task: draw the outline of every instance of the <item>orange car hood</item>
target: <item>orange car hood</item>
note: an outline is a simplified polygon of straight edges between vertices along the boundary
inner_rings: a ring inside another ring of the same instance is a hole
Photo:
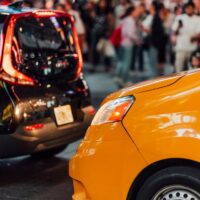
[[[165,76],[139,83],[129,87],[125,88],[114,93],[110,95],[105,99],[104,103],[110,100],[121,97],[146,92],[165,87],[170,86],[174,84],[184,77],[188,75],[196,72],[200,70],[191,70],[193,71],[184,72],[177,74],[176,74],[169,76]]]

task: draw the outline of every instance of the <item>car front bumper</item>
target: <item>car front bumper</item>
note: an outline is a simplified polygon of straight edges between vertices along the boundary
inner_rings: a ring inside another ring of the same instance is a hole
[[[135,178],[139,173],[146,165],[146,164],[135,145],[126,132],[121,123],[115,123],[113,124],[107,124],[99,126],[91,126],[88,131],[83,142],[79,146],[77,153],[70,161],[70,175],[73,179],[74,189],[74,194],[72,198],[74,200],[108,200],[112,199],[119,200],[126,200],[128,192]]]
[[[90,111],[94,109],[91,105],[82,109],[83,114],[84,112],[84,117],[83,121],[79,121],[74,123],[58,127],[55,123],[50,117],[33,122],[36,123],[41,123],[45,126],[41,129],[30,131],[25,131],[23,125],[20,125],[15,132],[15,133],[7,135],[0,135],[0,158],[5,158],[23,155],[30,154],[37,152],[55,148],[66,145],[75,140],[83,137],[85,133],[93,118],[93,114]]]

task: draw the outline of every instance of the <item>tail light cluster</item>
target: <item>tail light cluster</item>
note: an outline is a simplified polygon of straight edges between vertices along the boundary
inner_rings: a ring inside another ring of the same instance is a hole
[[[73,32],[76,46],[76,50],[79,58],[78,61],[78,66],[76,74],[77,79],[79,77],[82,71],[83,65],[83,60],[82,53],[80,48],[79,39],[77,33],[75,29],[75,27],[73,24]],[[72,20],[74,21],[73,18]]]
[[[44,124],[32,124],[34,125],[29,125],[24,127],[24,130],[28,132],[41,129],[44,127]]]
[[[0,78],[5,81],[13,84],[22,85],[33,86],[37,84],[37,81],[26,75],[22,73],[17,70],[16,66],[13,65],[12,58],[12,44],[14,28],[17,20],[19,18],[32,15],[33,16],[41,18],[44,17],[48,17],[62,15],[70,18],[71,20],[72,25],[72,29],[76,46],[76,49],[78,57],[78,65],[76,73],[76,78],[78,78],[82,72],[83,60],[78,37],[75,28],[74,23],[74,19],[70,15],[63,13],[51,11],[36,11],[36,12],[17,14],[15,14],[11,16],[8,22],[7,29],[4,37],[2,41],[4,40],[2,60],[2,67],[0,73]]]
[[[25,75],[18,71],[17,71],[15,66],[13,66],[12,59],[12,40],[13,34],[16,18],[15,16],[12,16],[9,21],[8,24],[7,30],[5,36],[3,49],[2,70],[0,74],[0,78],[6,81],[14,84],[27,85],[35,85],[35,81],[31,78]]]

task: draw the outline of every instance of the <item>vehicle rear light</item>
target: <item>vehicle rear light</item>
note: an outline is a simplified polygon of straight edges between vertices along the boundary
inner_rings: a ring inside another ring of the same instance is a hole
[[[35,81],[34,80],[18,71],[14,65],[13,67],[12,58],[12,43],[14,27],[16,19],[14,16],[12,16],[9,22],[7,30],[5,37],[5,41],[3,51],[2,70],[0,73],[0,78],[6,81],[14,84],[27,85],[31,85],[31,86],[35,85]]]
[[[90,115],[94,116],[96,113],[96,112],[95,108],[91,107],[89,111]]]
[[[57,13],[53,11],[39,10],[41,11],[38,11],[34,12],[35,15],[39,17],[46,17],[53,16],[57,15]]]
[[[82,71],[83,65],[83,59],[81,50],[79,41],[77,33],[75,29],[74,22],[72,21],[75,21],[71,19],[73,26],[72,25],[74,37],[76,48],[76,49],[78,56],[78,66],[76,74],[77,79],[79,77]]]
[[[25,125],[24,130],[29,132],[30,131],[38,130],[43,128],[44,126],[44,124],[36,124],[32,125],[26,126]]]

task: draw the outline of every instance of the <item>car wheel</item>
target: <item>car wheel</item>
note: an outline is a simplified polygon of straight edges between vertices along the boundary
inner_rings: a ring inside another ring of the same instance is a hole
[[[136,200],[200,200],[200,170],[190,167],[171,167],[162,170],[153,175],[149,178],[146,181],[141,188],[137,196]]]
[[[60,153],[65,150],[65,148],[68,146],[66,145],[64,146],[58,147],[56,148],[43,151],[39,152],[34,152],[36,153],[31,154],[32,158],[47,158],[52,157]]]

